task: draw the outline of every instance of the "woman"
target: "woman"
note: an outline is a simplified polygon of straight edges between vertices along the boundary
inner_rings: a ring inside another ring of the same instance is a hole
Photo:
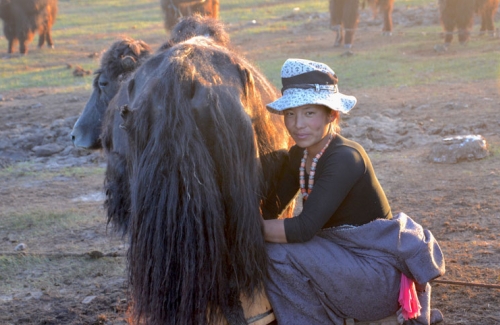
[[[376,176],[369,158],[362,146],[341,136],[339,132],[340,113],[349,113],[356,103],[356,98],[339,93],[337,77],[332,69],[323,63],[299,59],[288,59],[281,70],[283,96],[266,106],[271,112],[283,115],[286,127],[296,144],[289,151],[289,162],[282,176],[275,204],[268,204],[263,211],[263,229],[270,259],[269,279],[266,284],[266,289],[279,324],[344,324],[345,319],[368,321],[378,320],[394,314],[404,305],[399,313],[407,319],[406,324],[430,324],[442,321],[442,314],[437,310],[431,314],[429,281],[444,274],[444,260],[440,249],[432,234],[403,213],[393,216],[385,194]],[[303,211],[293,219],[278,219],[279,214],[293,199],[299,189],[303,200]],[[400,295],[406,295],[406,299],[400,299]],[[416,295],[421,306],[417,305]],[[413,300],[413,306],[407,306]]]

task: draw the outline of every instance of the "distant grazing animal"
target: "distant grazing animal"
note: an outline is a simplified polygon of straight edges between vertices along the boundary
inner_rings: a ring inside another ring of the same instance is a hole
[[[499,6],[500,0],[475,0],[476,4],[475,9],[477,13],[481,18],[481,22],[480,33],[482,34],[487,33],[494,37],[495,31],[494,18]]]
[[[344,48],[351,50],[354,37],[354,34],[359,21],[359,0],[330,0],[329,4],[330,18],[330,28],[337,33],[334,44],[335,47],[341,46],[344,42]]]
[[[440,18],[445,33],[444,42],[446,48],[450,44],[453,38],[453,34],[457,29],[459,42],[463,44],[469,40],[471,31],[474,23],[474,14],[477,13],[481,16],[481,25],[480,32],[482,33],[487,32],[493,35],[495,30],[493,18],[498,8],[499,0],[439,0]]]
[[[219,0],[160,0],[160,4],[164,15],[164,25],[167,31],[169,31],[176,25],[180,18],[192,15],[196,13],[216,19],[219,19]]]
[[[35,32],[39,34],[39,38],[38,47],[41,48],[46,41],[50,48],[54,47],[53,41],[51,35],[51,29],[55,21],[57,12],[57,0],[0,0],[0,17],[3,21],[3,28],[4,34],[8,42],[8,54],[13,53],[13,49],[16,43],[19,42],[19,52],[26,55],[28,51],[28,44],[33,40]]]
[[[259,203],[266,190],[264,158],[283,145],[275,131],[265,104],[270,94],[276,96],[274,88],[249,62],[235,52],[206,37],[198,36],[176,44],[156,54],[142,65],[127,82],[126,89],[129,104],[122,107],[123,128],[128,133],[131,195],[130,247],[128,257],[129,280],[132,299],[132,320],[138,324],[219,324],[225,319],[231,324],[247,324],[240,305],[240,296],[250,297],[263,289],[267,261],[262,232]]]
[[[383,17],[383,35],[392,35],[393,24],[392,19],[392,14],[394,6],[394,0],[365,0],[371,8],[373,13],[374,18],[379,13],[381,13]],[[365,3],[363,3],[364,8]]]
[[[360,0],[330,0],[329,4],[330,18],[330,28],[337,33],[336,34],[334,45],[336,47],[340,46],[344,43],[344,48],[350,50],[352,47],[355,32],[357,28],[359,20],[359,12]],[[378,12],[382,13],[384,19],[383,34],[386,35],[391,35],[392,31],[392,13],[394,4],[394,0],[362,0],[363,9],[367,1],[372,9],[374,17]]]

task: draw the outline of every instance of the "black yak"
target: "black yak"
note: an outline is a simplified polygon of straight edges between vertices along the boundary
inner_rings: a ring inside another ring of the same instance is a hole
[[[160,0],[160,4],[164,15],[164,25],[166,30],[169,31],[176,25],[180,18],[198,13],[198,14],[216,19],[219,19],[219,0]]]
[[[127,168],[125,157],[127,147],[124,134],[120,134],[120,129],[116,128],[116,135],[114,143],[101,143],[102,121],[110,102],[115,96],[122,82],[128,78],[130,74],[150,56],[151,52],[149,45],[142,41],[129,38],[125,38],[112,44],[102,57],[100,67],[95,73],[93,84],[93,91],[81,115],[75,124],[71,133],[71,137],[75,146],[91,149],[101,149],[104,145],[107,161],[104,185],[106,195],[105,206],[107,211],[108,221],[113,220],[115,224],[121,225],[121,230],[125,233],[127,228],[130,203]]]
[[[445,33],[444,40],[445,50],[452,41],[455,30],[458,32],[458,39],[461,44],[465,43],[469,40],[471,31],[474,23],[474,14],[476,13],[480,15],[481,19],[481,27],[480,32],[483,33],[487,32],[493,35],[494,33],[494,22],[493,18],[498,8],[499,0],[439,0],[440,18]]]
[[[38,47],[41,48],[46,41],[49,47],[53,48],[54,46],[51,34],[51,29],[55,21],[57,12],[57,0],[0,0],[0,17],[3,21],[3,28],[5,36],[8,41],[8,53],[13,53],[13,49],[16,43],[19,42],[19,52],[26,55],[28,51],[28,44],[33,40],[35,32],[39,34],[39,38]]]
[[[240,305],[240,296],[250,297],[263,289],[267,260],[261,226],[259,203],[261,199],[264,174],[262,158],[276,150],[274,126],[265,105],[267,95],[275,92],[274,87],[243,57],[205,37],[194,37],[157,53],[139,68],[125,86],[129,104],[122,107],[123,127],[128,134],[131,194],[130,246],[128,257],[130,290],[132,297],[132,320],[139,324],[219,324],[225,319],[231,324],[247,324]]]
[[[330,18],[330,28],[337,33],[336,34],[334,45],[336,47],[343,45],[347,50],[346,54],[353,54],[350,50],[352,46],[355,32],[357,28],[359,20],[359,12],[360,0],[330,0],[329,4]],[[370,6],[371,6],[374,16],[379,12],[381,12],[384,19],[383,32],[384,35],[391,35],[392,31],[392,13],[394,4],[394,0],[362,0],[363,9],[367,1]]]
[[[114,43],[103,56],[100,67],[96,72],[93,85],[93,91],[81,115],[74,126],[71,135],[72,140],[75,146],[94,150],[99,149],[104,149],[107,161],[105,180],[106,205],[108,222],[114,226],[114,230],[126,235],[128,228],[130,200],[126,156],[128,145],[124,131],[118,127],[121,121],[117,107],[127,103],[128,98],[124,96],[114,99],[124,81],[152,54],[149,45],[141,41],[126,38]],[[220,22],[200,15],[192,15],[181,20],[172,31],[170,40],[165,43],[158,51],[166,49],[177,43],[197,35],[208,35],[225,46],[229,41],[229,37]]]

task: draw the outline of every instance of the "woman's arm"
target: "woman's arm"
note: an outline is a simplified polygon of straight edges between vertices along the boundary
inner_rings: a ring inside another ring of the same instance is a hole
[[[263,220],[262,219],[263,226],[264,238],[266,242],[281,243],[287,243],[284,225],[284,220],[282,219]]]

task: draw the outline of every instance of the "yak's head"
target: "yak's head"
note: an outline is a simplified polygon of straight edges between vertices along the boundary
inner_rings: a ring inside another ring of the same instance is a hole
[[[104,54],[102,58],[100,67],[95,73],[93,84],[93,91],[81,115],[75,124],[71,136],[72,140],[75,146],[91,149],[99,149],[102,147],[100,139],[103,118],[111,100],[117,93],[121,84],[151,53],[150,47],[142,41],[138,41],[128,38],[115,42]]]

